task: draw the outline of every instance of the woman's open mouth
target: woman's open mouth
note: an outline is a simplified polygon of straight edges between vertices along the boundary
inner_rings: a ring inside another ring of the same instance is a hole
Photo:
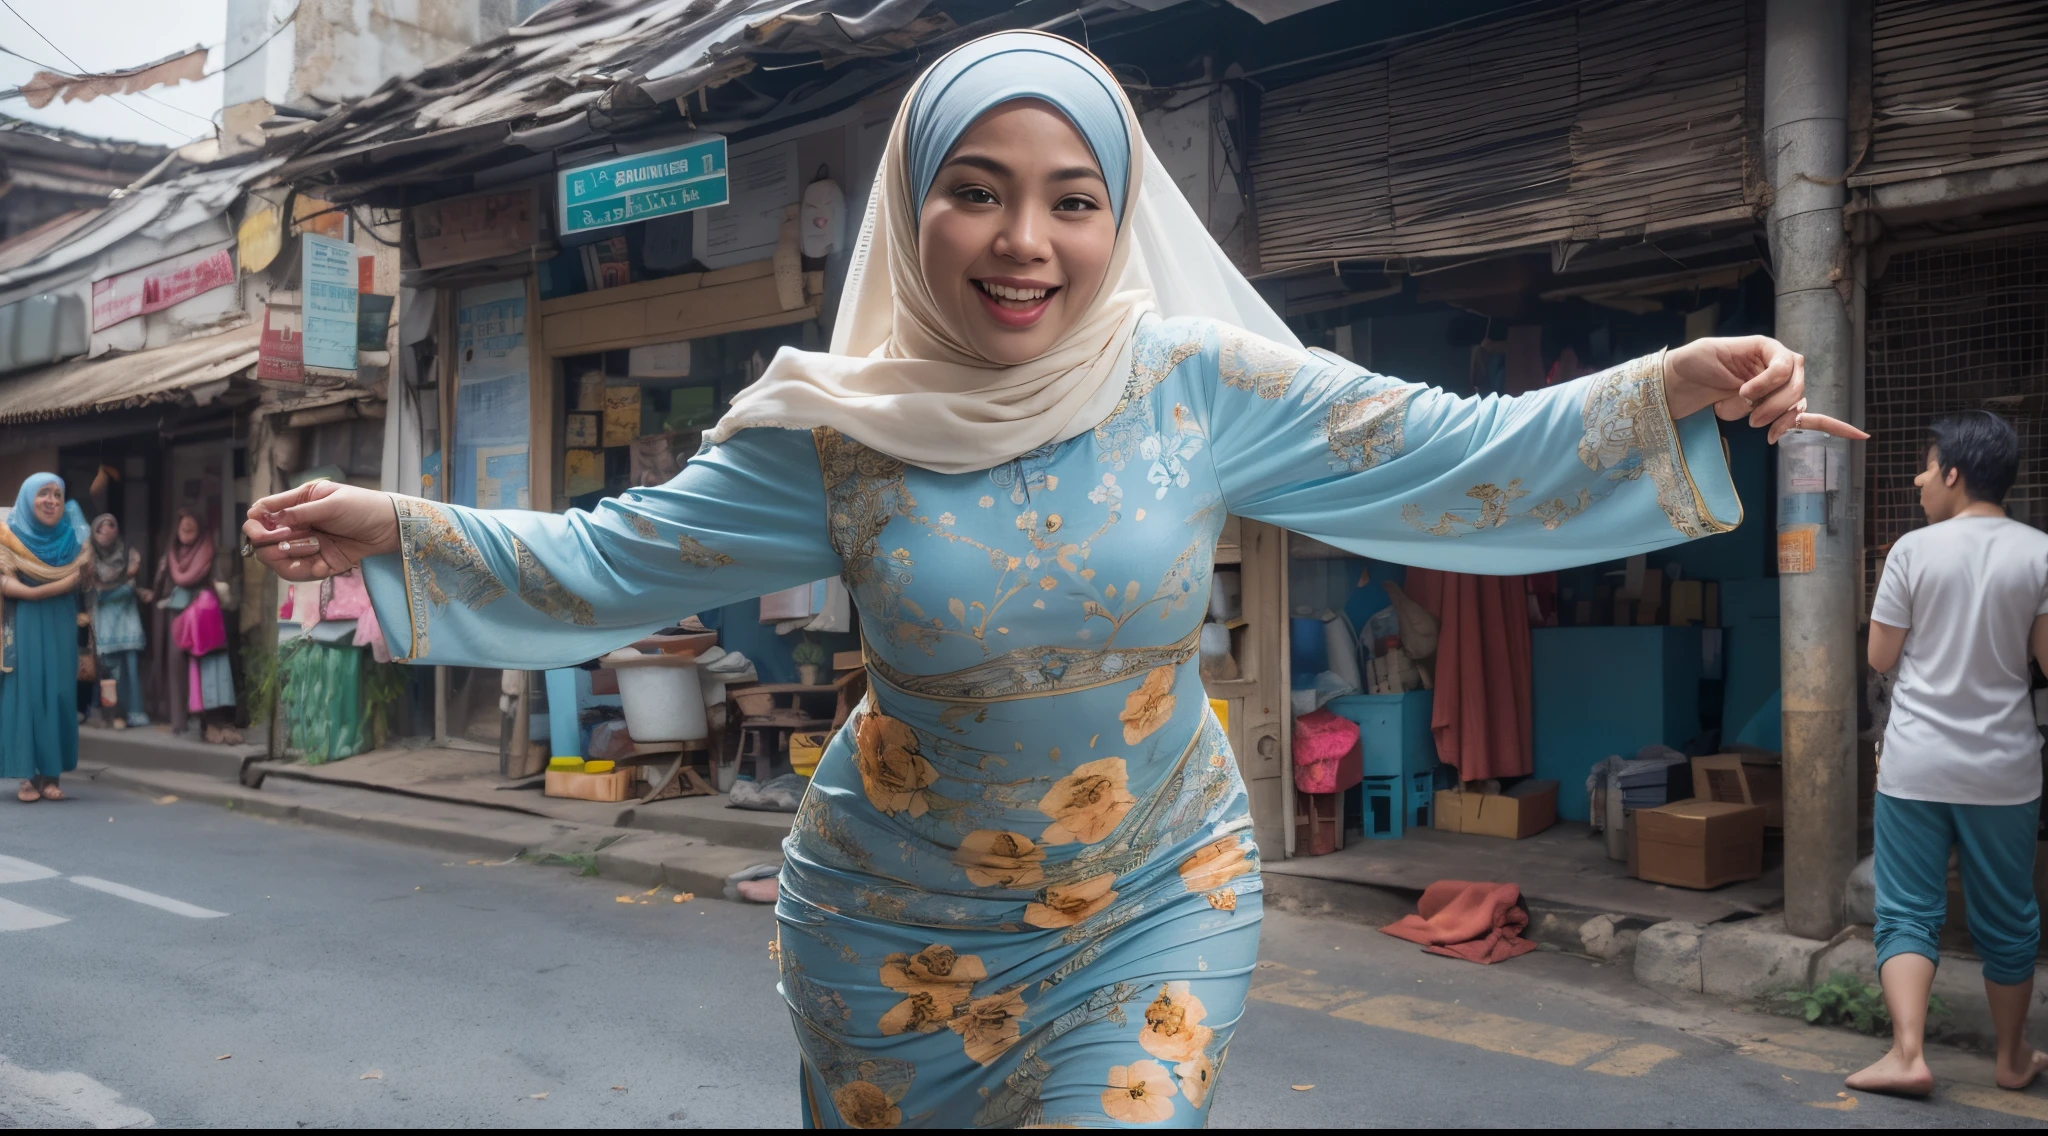
[[[1037,322],[1048,308],[1052,297],[1060,291],[1060,287],[1025,281],[1006,281],[983,279],[972,281],[985,309],[994,320],[1003,326],[1015,329],[1028,328]]]

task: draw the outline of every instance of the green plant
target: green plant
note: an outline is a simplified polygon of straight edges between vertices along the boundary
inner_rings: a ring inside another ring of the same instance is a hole
[[[1847,972],[1835,972],[1825,981],[1809,989],[1794,989],[1783,992],[1779,997],[1809,1023],[1849,1026],[1865,1034],[1873,1035],[1890,1030],[1891,1018],[1881,988]],[[1929,1018],[1947,1016],[1948,1009],[1939,997],[1930,995]]]
[[[596,877],[600,875],[595,852],[562,853],[554,852],[521,853],[522,858],[538,865],[571,867],[577,869],[577,874],[582,877]]]
[[[381,748],[387,743],[391,730],[392,711],[406,696],[410,677],[406,667],[397,663],[380,663],[370,660],[362,685],[363,716],[362,729],[370,734],[372,748]]]
[[[823,646],[812,640],[807,634],[802,642],[792,649],[792,661],[796,666],[822,666],[827,660],[827,654]]]

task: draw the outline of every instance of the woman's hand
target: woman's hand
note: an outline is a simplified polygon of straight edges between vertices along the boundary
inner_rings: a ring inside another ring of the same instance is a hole
[[[1766,336],[1701,338],[1670,350],[1665,357],[1666,400],[1674,422],[1711,405],[1720,419],[1732,421],[1746,417],[1752,427],[1769,427],[1768,440],[1775,444],[1786,431],[1797,428],[1810,429],[1853,440],[1867,439],[1866,432],[1831,417],[1806,411],[1804,359],[1778,341]]]
[[[17,600],[39,600],[53,597],[78,588],[81,581],[81,574],[74,569],[47,583],[32,585],[14,576],[0,577],[0,595]]]
[[[390,495],[323,480],[258,500],[250,508],[242,530],[258,558],[286,581],[303,582],[344,574],[357,566],[364,557],[398,551],[399,541],[396,511]]]

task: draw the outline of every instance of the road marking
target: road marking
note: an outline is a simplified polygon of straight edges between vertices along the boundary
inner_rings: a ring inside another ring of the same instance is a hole
[[[2039,1121],[2048,1121],[2048,1101],[2025,1093],[1968,1084],[1950,1082],[1942,1085],[1938,1091],[1938,1098],[1945,1098],[1967,1106]]]
[[[26,1127],[97,1128],[138,1128],[155,1126],[156,1120],[150,1113],[119,1102],[120,1093],[80,1072],[41,1073],[15,1066],[0,1055],[0,1101],[7,1101],[9,1121]]]
[[[4,899],[0,899],[0,932],[31,930],[60,924],[69,921],[64,917],[54,915]]]
[[[228,913],[211,910],[121,884],[90,876],[74,876],[69,879],[74,883],[172,913],[191,918],[224,918]]]
[[[1629,1047],[1586,1067],[1587,1071],[1622,1077],[1636,1077],[1644,1075],[1662,1062],[1682,1056],[1678,1051],[1652,1043],[1644,1043]]]
[[[28,861],[0,854],[0,884],[15,883],[54,877],[58,875],[57,871]]]
[[[1622,1039],[1612,1036],[1567,1029],[1404,995],[1388,995],[1348,1004],[1331,1011],[1331,1016],[1380,1028],[1396,1030],[1564,1066],[1574,1066],[1617,1045]]]

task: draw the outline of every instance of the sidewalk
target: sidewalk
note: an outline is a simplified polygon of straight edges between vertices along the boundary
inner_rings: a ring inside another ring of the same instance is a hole
[[[720,896],[727,876],[757,864],[778,862],[791,816],[723,809],[723,798],[678,799],[649,806],[557,800],[534,790],[499,791],[495,755],[459,750],[385,750],[318,767],[265,761],[257,745],[219,746],[173,737],[166,731],[81,728],[79,776],[136,792],[208,802],[269,819],[305,823],[494,859],[590,856],[601,878]]]
[[[81,776],[150,795],[214,802],[261,817],[318,825],[495,859],[587,855],[603,878],[719,896],[728,875],[757,864],[778,862],[791,816],[725,808],[723,797],[682,798],[648,805],[560,800],[501,782],[494,754],[452,749],[387,749],[320,766],[264,761],[258,746],[215,746],[171,737],[165,731],[81,729]],[[1829,943],[1803,939],[1784,930],[1774,880],[1697,893],[1626,878],[1585,834],[1563,826],[1526,841],[1451,841],[1424,829],[1401,841],[1366,841],[1331,856],[1265,863],[1267,900],[1274,908],[1380,926],[1411,912],[1418,891],[1440,877],[1520,881],[1531,917],[1529,936],[1549,947],[1625,966],[1644,984],[1757,1004],[1844,970],[1874,981],[1875,955],[1867,927],[1851,926]],[[1936,1034],[1967,1043],[1988,1041],[1992,1031],[1977,959],[1946,952],[1934,988],[1951,1009]],[[2037,980],[2037,1005],[2048,1009],[2048,973]]]

